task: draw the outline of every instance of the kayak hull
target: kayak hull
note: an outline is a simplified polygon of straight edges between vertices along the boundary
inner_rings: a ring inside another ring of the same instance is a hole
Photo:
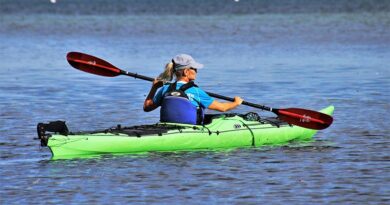
[[[132,130],[134,136],[131,136],[127,133],[113,132],[81,133],[79,134],[75,133],[66,135],[60,134],[53,134],[47,136],[45,143],[50,149],[54,157],[69,156],[90,155],[110,153],[114,154],[121,153],[131,153],[157,151],[171,151],[207,149],[219,149],[241,147],[255,147],[267,145],[279,145],[287,143],[294,140],[299,141],[310,140],[317,131],[283,123],[274,123],[270,121],[252,121],[246,120],[239,116],[226,116],[211,120],[213,122],[204,126],[170,123],[159,123],[154,126],[165,128],[164,132],[149,134],[137,134],[137,128]],[[334,106],[330,106],[320,111],[331,116],[334,110]]]

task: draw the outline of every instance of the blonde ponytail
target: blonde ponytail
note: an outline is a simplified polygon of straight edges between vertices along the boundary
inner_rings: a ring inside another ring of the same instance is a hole
[[[167,63],[164,70],[164,71],[156,78],[165,82],[168,82],[172,80],[173,79],[174,69],[174,65],[171,61],[170,63]]]

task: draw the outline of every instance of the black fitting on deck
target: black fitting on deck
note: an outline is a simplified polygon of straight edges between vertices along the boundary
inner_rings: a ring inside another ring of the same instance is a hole
[[[37,131],[38,137],[39,138],[41,142],[41,146],[47,146],[48,142],[48,138],[49,139],[51,135],[50,134],[46,134],[46,132],[49,132],[58,133],[62,135],[68,135],[69,133],[68,127],[66,126],[65,121],[52,121],[54,122],[44,123],[38,123],[37,127]]]

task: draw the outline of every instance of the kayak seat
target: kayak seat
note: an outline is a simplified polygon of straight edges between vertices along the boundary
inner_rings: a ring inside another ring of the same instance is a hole
[[[160,121],[163,122],[181,123],[186,124],[191,124],[196,125],[197,123],[197,108],[187,99],[182,97],[170,96],[166,96],[163,100],[161,105],[160,114]]]

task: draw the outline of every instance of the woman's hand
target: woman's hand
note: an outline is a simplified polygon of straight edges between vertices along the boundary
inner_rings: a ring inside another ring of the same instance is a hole
[[[164,84],[165,83],[161,80],[156,78],[157,79],[154,79],[152,86],[152,87],[157,88],[159,88],[163,86]]]
[[[240,97],[236,96],[234,98],[234,103],[238,104],[236,105],[241,105],[243,101],[244,100]]]

